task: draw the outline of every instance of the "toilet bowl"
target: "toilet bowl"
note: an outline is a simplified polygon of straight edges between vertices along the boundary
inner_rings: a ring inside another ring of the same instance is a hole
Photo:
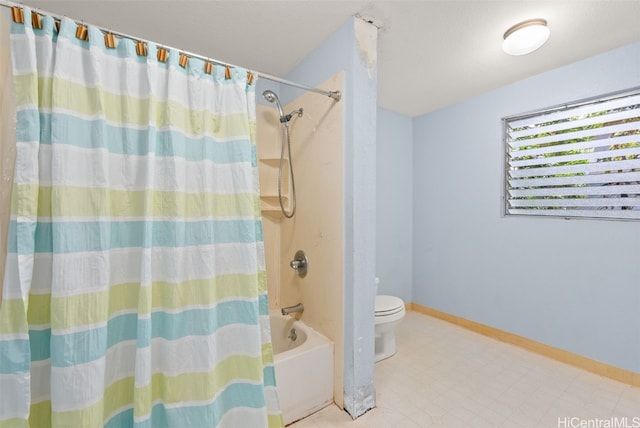
[[[395,329],[404,317],[406,313],[405,305],[402,299],[394,296],[384,295],[377,295],[375,301],[375,361],[377,362],[392,356],[396,353],[396,346]]]

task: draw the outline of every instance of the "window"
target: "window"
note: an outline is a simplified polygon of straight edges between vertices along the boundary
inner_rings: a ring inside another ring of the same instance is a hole
[[[528,215],[557,216],[567,218],[595,218],[640,220],[640,87],[633,90],[576,103],[503,119],[506,154],[506,180],[505,215]]]

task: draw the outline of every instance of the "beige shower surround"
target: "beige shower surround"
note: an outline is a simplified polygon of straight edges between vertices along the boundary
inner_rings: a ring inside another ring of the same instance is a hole
[[[297,210],[293,219],[285,219],[280,212],[277,196],[278,161],[280,156],[281,130],[276,109],[269,106],[257,105],[257,140],[261,186],[265,251],[270,308],[277,309],[302,302],[305,309],[301,320],[330,339],[335,343],[334,401],[343,408],[344,321],[343,312],[343,265],[344,227],[343,176],[344,162],[343,101],[337,102],[327,97],[307,92],[284,107],[285,114],[301,107],[305,110],[302,117],[293,119],[290,123],[291,145],[297,196]],[[309,256],[309,270],[306,278],[299,278],[289,264],[296,251],[302,249]],[[340,73],[317,87],[328,90],[342,90],[344,75]],[[289,174],[285,173],[283,188],[290,204]]]

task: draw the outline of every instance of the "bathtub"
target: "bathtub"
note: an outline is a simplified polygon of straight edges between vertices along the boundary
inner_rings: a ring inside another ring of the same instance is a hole
[[[282,411],[285,425],[289,424],[305,417],[333,403],[333,342],[303,323],[289,316],[283,316],[278,313],[270,313],[271,336],[274,354],[275,377],[280,407]]]

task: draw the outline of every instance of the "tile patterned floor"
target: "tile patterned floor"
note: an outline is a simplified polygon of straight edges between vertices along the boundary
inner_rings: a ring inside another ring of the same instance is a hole
[[[352,428],[424,428],[428,427],[515,428],[535,427],[552,428],[605,427],[640,428],[640,389],[599,376],[469,331],[443,321],[414,312],[408,312],[397,332],[398,353],[394,356],[376,364],[376,407],[353,422],[347,413],[333,405],[289,426],[293,428],[347,427]]]

